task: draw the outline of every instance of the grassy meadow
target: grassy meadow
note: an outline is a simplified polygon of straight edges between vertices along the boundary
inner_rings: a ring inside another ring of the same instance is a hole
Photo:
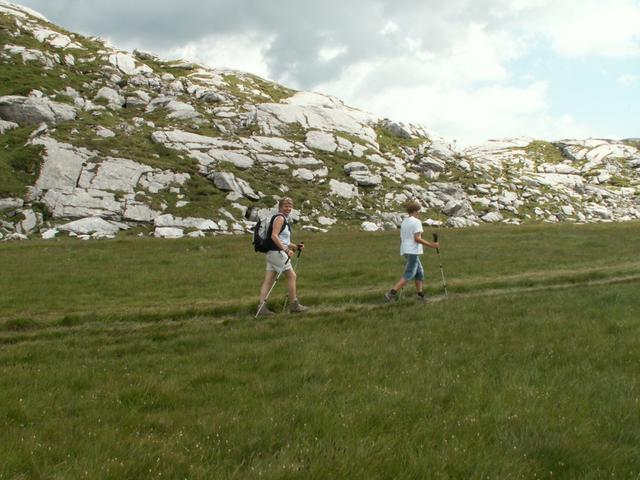
[[[440,231],[441,255],[450,297],[444,299],[437,257],[432,249],[424,256],[430,302],[425,305],[407,287],[399,304],[384,305],[381,296],[403,272],[397,232],[312,234],[294,231],[294,239],[305,241],[307,247],[299,262],[299,298],[312,309],[303,316],[285,313],[266,319],[253,320],[264,267],[262,254],[253,253],[248,237],[165,240],[133,238],[85,242],[69,239],[0,244],[0,479],[132,478],[253,479],[592,478],[640,478],[640,223],[627,224],[502,226]],[[283,280],[272,293],[271,308],[281,310],[286,290]]]

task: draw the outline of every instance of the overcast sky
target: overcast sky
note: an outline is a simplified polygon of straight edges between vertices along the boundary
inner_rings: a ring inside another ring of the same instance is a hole
[[[178,2],[157,0],[25,0],[18,2],[40,12],[53,22],[78,33],[99,36],[126,50],[141,49],[153,52],[164,58],[183,58],[200,61],[210,66],[236,68],[257,74],[297,89],[312,90],[335,95],[350,105],[399,121],[416,122],[463,145],[510,136],[529,136],[550,140],[591,137],[624,138],[640,136],[640,0],[182,0]]]

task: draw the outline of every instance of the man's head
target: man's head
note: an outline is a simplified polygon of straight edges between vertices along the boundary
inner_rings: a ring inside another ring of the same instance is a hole
[[[415,214],[416,213],[420,211],[421,207],[420,203],[415,200],[411,200],[413,201],[408,202],[406,206],[406,210],[409,215]]]

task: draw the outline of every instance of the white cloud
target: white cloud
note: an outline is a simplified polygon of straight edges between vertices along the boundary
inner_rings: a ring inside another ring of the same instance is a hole
[[[564,57],[602,57],[623,58],[640,56],[640,4],[633,0],[586,0],[577,4],[572,0],[532,0],[519,2],[517,13],[523,17],[518,26],[534,37],[542,36],[548,39],[555,52]]]
[[[636,83],[640,79],[637,75],[629,74],[624,74],[620,76],[619,76],[617,80],[620,84],[626,87],[630,86]]]
[[[325,62],[329,62],[334,59],[341,55],[348,53],[348,48],[345,46],[340,46],[338,47],[324,47],[318,52],[318,56],[321,61]]]
[[[172,48],[160,53],[165,58],[180,58],[202,63],[214,68],[228,68],[246,71],[269,79],[269,70],[265,53],[271,41],[255,34],[247,35],[234,35],[222,37],[210,36],[186,44],[178,47]]]

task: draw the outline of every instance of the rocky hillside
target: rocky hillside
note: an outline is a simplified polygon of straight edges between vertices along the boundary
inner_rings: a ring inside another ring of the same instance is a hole
[[[69,234],[83,238],[113,236],[122,231],[166,237],[243,233],[283,195],[292,196],[296,204],[295,218],[303,229],[326,230],[335,225],[350,225],[370,231],[398,226],[405,201],[415,197],[424,205],[426,224],[460,227],[489,222],[578,222],[623,221],[640,218],[640,154],[637,141],[565,140],[552,143],[523,138],[494,141],[462,151],[418,126],[393,122],[347,106],[335,98],[315,93],[295,91],[247,73],[181,62],[164,62],[150,53],[118,51],[100,40],[67,32],[31,10],[0,0],[0,238],[52,237]]]

